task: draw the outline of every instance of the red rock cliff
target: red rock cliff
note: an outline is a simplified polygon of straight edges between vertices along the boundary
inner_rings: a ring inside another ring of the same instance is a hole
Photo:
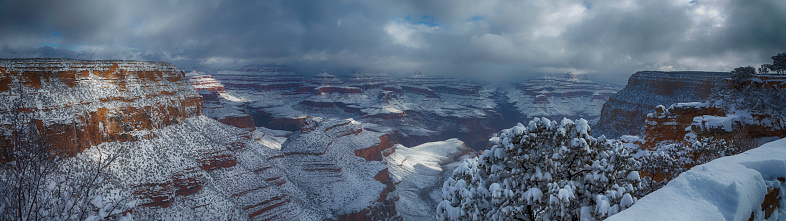
[[[642,71],[634,74],[630,77],[627,86],[616,94],[610,97],[608,101],[603,105],[600,118],[597,125],[593,126],[593,132],[596,136],[605,135],[609,137],[618,137],[622,135],[641,135],[644,131],[644,123],[647,115],[658,105],[668,106],[674,103],[704,101],[712,93],[712,89],[722,83],[724,78],[728,77],[728,73],[718,72],[672,72]]]
[[[750,96],[766,97],[767,91],[779,91],[786,88],[786,77],[770,75],[758,75],[744,82],[736,87],[732,82],[724,81],[728,91],[718,98],[702,103],[697,102],[672,104],[669,108],[659,107],[655,109],[655,113],[649,114],[646,121],[645,132],[646,147],[654,147],[658,142],[671,141],[682,142],[690,132],[693,136],[704,137],[713,137],[722,139],[729,138],[733,132],[738,132],[745,138],[778,137],[786,137],[786,119],[783,118],[783,109],[774,109],[766,105],[759,105],[751,106],[747,100],[758,100]],[[764,102],[781,103],[784,99],[772,98],[766,98],[758,101],[759,103]],[[746,94],[741,87],[748,87],[748,90],[759,90],[755,93]]]
[[[64,59],[2,59],[0,65],[0,119],[13,119],[13,113],[20,113],[19,118],[35,121],[45,139],[53,143],[55,147],[71,155],[78,153],[90,146],[113,141],[131,141],[139,139],[148,139],[152,136],[143,132],[152,129],[157,129],[180,123],[187,118],[200,115],[202,110],[202,99],[184,79],[184,73],[172,64],[160,62],[120,61],[95,61]],[[3,120],[1,127],[5,130],[10,129],[11,122]],[[9,148],[10,142],[0,142],[0,150]],[[5,132],[6,136],[0,139],[10,139]]]

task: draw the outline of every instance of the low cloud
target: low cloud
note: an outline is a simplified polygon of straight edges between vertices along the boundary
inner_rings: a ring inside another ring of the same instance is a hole
[[[639,70],[701,70],[728,71],[734,67],[769,62],[769,56],[786,51],[786,28],[786,2],[777,0],[744,1],[740,0],[668,0],[664,1],[628,0],[623,1],[595,0],[516,1],[510,0],[476,1],[418,1],[376,2],[347,0],[335,2],[319,1],[264,1],[258,2],[219,0],[194,2],[182,0],[160,1],[149,0],[133,1],[92,0],[62,1],[0,1],[0,57],[62,57],[88,59],[166,60],[188,70],[216,71],[254,63],[290,64],[306,75],[323,69],[336,73],[359,70],[406,74],[419,70],[429,74],[479,78],[510,79],[546,72],[574,72],[623,78]]]

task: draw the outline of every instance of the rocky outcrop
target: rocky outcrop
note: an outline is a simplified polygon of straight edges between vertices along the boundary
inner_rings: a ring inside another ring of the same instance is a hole
[[[1,59],[0,64],[0,118],[5,120],[0,123],[1,130],[10,131],[13,119],[35,122],[44,139],[56,144],[56,148],[69,155],[77,154],[89,147],[103,143],[117,141],[123,142],[153,138],[152,134],[143,132],[181,123],[186,118],[200,115],[202,110],[202,99],[184,79],[184,73],[172,64],[157,62],[119,61],[95,61],[64,59]],[[0,151],[10,148],[11,142],[1,142]],[[10,133],[0,133],[6,135],[3,139],[7,140]]]
[[[249,132],[223,124],[204,116],[199,116],[186,119],[181,125],[174,125],[154,131],[156,138],[124,143],[119,146],[115,144],[102,144],[85,150],[85,154],[76,157],[87,157],[97,152],[108,152],[118,147],[131,150],[120,157],[119,162],[109,167],[113,178],[110,183],[115,183],[132,192],[140,201],[134,212],[135,218],[148,219],[204,219],[217,220],[238,219],[242,220],[299,219],[308,219],[307,209],[300,200],[305,198],[299,188],[290,182],[285,171],[281,169],[283,155],[272,149],[263,146],[250,138]]]
[[[186,74],[189,79],[189,83],[198,91],[219,92],[225,92],[225,86],[211,76],[200,72],[195,72],[193,71]]]
[[[668,107],[658,106],[654,113],[647,115],[645,130],[646,147],[653,147],[661,142],[686,142],[703,137],[713,137],[717,139],[753,139],[771,137],[786,137],[786,119],[782,114],[786,100],[776,95],[771,97],[766,94],[778,93],[786,87],[786,77],[770,75],[758,75],[738,84],[729,81],[725,82],[726,91],[719,91],[717,96],[704,102],[677,103]],[[742,137],[730,137],[735,134]],[[764,106],[760,103],[769,103]]]
[[[396,210],[395,203],[397,196],[386,166],[382,160],[392,146],[388,139],[386,134],[366,130],[362,123],[352,119],[338,120],[331,120],[309,119],[298,136],[292,138],[282,147],[281,151],[285,156],[284,160],[290,163],[289,178],[318,203],[321,212],[333,215],[325,218],[343,220],[396,220],[401,219]]]
[[[652,112],[656,105],[668,105],[676,103],[706,101],[714,88],[721,86],[728,73],[720,72],[675,72],[641,71],[631,76],[626,87],[609,98],[608,102],[603,105],[599,121],[593,128],[593,134],[597,136],[604,135],[608,137],[618,137],[622,135],[640,135],[644,133],[644,123],[648,113]]]
[[[243,115],[237,116],[225,116],[227,117],[217,119],[219,122],[230,125],[240,128],[248,129],[252,131],[256,129],[253,119],[250,115],[244,114]]]
[[[713,116],[726,117],[726,112],[720,108],[711,106],[707,103],[695,102],[693,103],[677,103],[667,108],[661,105],[656,107],[654,113],[648,114],[645,123],[644,137],[645,141],[644,145],[644,149],[652,149],[659,143],[665,141],[678,142],[682,142],[688,134],[693,132],[691,125],[696,117],[703,118],[703,116]]]
[[[204,103],[203,106],[205,115],[217,120],[222,123],[251,131],[256,130],[256,126],[252,117],[244,112],[242,103],[237,102],[237,98],[233,96],[225,90],[225,86],[211,76],[203,73],[191,72],[186,75],[190,83],[194,88],[203,98]]]
[[[359,149],[354,151],[355,155],[364,159],[368,161],[382,161],[384,156],[385,157],[393,152],[386,150],[396,150],[391,148],[393,147],[394,143],[389,139],[389,135],[386,134],[379,137],[379,143],[371,146],[367,148]]]
[[[477,156],[475,152],[469,148],[461,141],[457,139],[451,139],[443,141],[432,142],[409,148],[398,144],[385,158],[399,196],[396,206],[405,220],[428,220],[433,219],[434,209],[440,200],[442,184],[465,159]]]

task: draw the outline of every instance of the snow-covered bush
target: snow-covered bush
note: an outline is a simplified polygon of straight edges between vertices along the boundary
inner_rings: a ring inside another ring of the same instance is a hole
[[[643,196],[664,186],[671,180],[675,178],[681,173],[689,169],[689,166],[694,164],[694,160],[691,153],[692,149],[690,147],[677,142],[670,143],[662,143],[656,146],[655,150],[641,150],[635,154],[642,165],[641,170],[643,191],[639,193],[639,196]]]
[[[710,96],[710,100],[715,102],[714,104],[726,110],[748,110],[765,113],[771,113],[783,120],[783,111],[786,110],[786,91],[784,90],[769,88],[765,88],[749,86],[733,89],[723,89],[715,92]]]
[[[633,153],[642,164],[641,171],[643,176],[647,176],[642,178],[642,184],[647,191],[654,191],[664,186],[671,180],[675,178],[681,173],[688,170],[694,166],[706,163],[718,158],[735,155],[746,151],[756,147],[758,143],[753,139],[747,136],[746,131],[740,130],[736,130],[722,138],[710,137],[698,137],[688,136],[684,142],[664,142],[657,144],[653,150],[641,150]],[[642,195],[646,195],[649,192],[643,192]]]
[[[596,138],[589,135],[590,129],[586,120],[582,119],[575,122],[564,118],[560,123],[543,118],[535,118],[526,126],[520,124],[510,129],[503,131],[491,149],[485,151],[478,158],[468,159],[453,172],[453,176],[443,184],[442,201],[437,208],[438,218],[442,220],[563,220],[572,219],[593,220],[605,218],[629,207],[636,201],[640,185],[639,169],[642,165],[630,156],[627,149],[617,140],[607,139],[603,136]]]
[[[756,74],[756,69],[751,66],[746,66],[748,67],[739,67],[730,72],[731,76],[731,80],[734,85],[735,86],[740,87],[754,75]]]

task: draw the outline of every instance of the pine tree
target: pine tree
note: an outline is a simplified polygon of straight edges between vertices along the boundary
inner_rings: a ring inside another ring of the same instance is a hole
[[[776,55],[771,57],[773,61],[772,65],[770,66],[772,70],[778,73],[779,74],[783,74],[786,69],[786,53],[780,53]]]
[[[555,219],[564,220],[592,220],[605,218],[629,207],[637,200],[636,193],[641,188],[638,170],[642,165],[630,156],[626,148],[618,141],[590,136],[590,128],[586,120],[582,119],[575,122],[564,118],[560,123],[543,118],[535,118],[526,126],[520,124],[502,132],[499,141],[477,158],[466,160],[443,185],[442,201],[437,208],[438,218],[444,220],[547,220]]]

